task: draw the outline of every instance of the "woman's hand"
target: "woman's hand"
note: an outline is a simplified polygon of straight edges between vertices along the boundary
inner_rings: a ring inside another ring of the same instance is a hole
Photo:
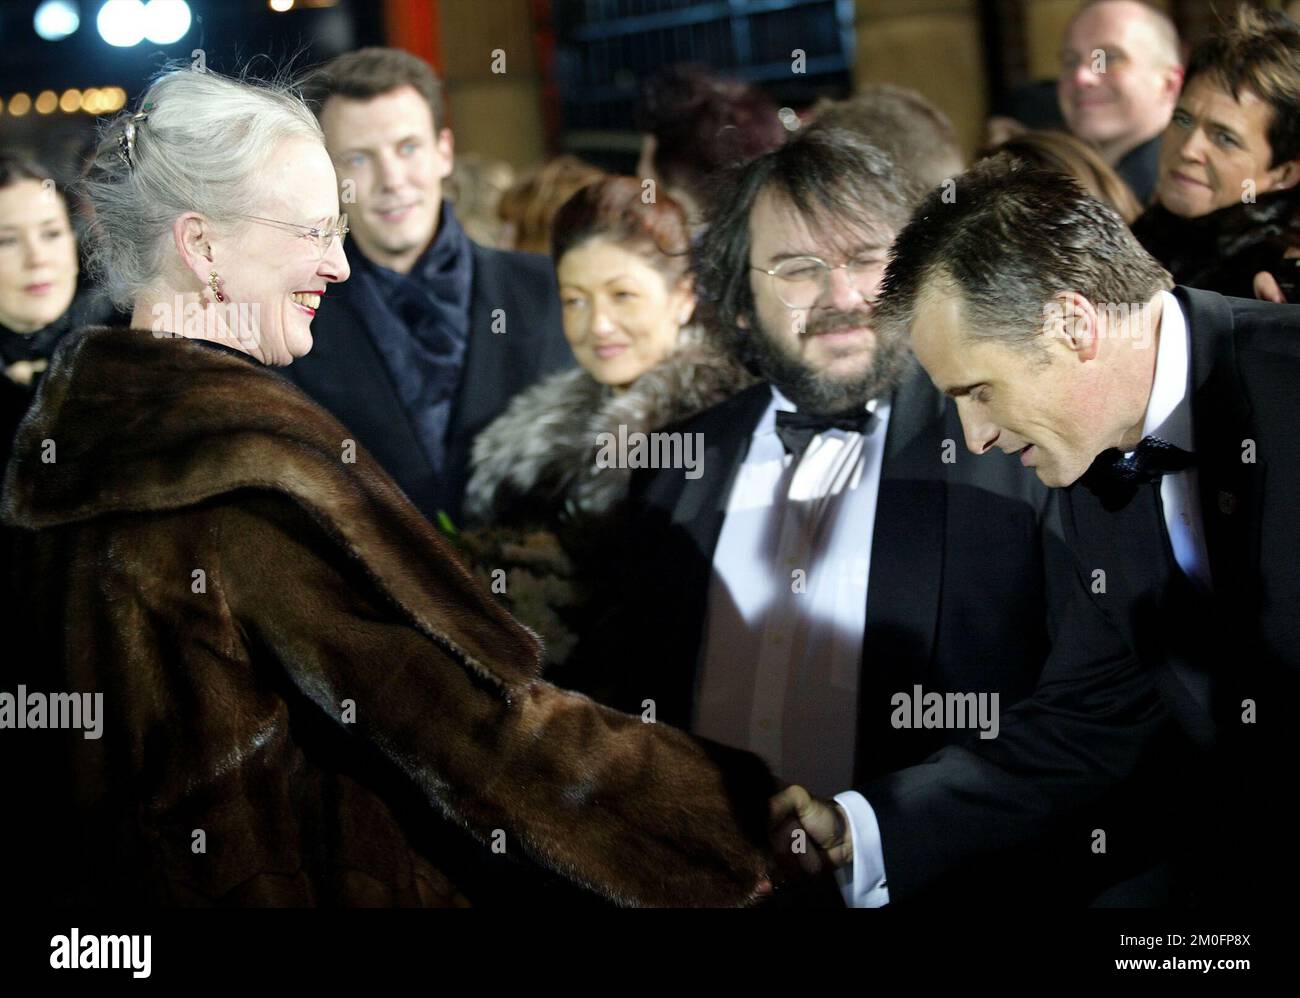
[[[1276,278],[1269,271],[1261,271],[1255,275],[1253,283],[1254,294],[1257,299],[1283,304],[1287,303],[1287,299],[1281,290]]]

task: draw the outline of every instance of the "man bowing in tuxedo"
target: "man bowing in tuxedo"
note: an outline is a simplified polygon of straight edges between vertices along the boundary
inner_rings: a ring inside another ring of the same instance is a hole
[[[1274,804],[1295,778],[1291,740],[1300,662],[1300,438],[1295,405],[1300,395],[1300,309],[1172,286],[1169,275],[1141,248],[1120,219],[1070,181],[997,157],[957,177],[953,198],[927,197],[896,242],[877,316],[879,326],[910,331],[914,352],[939,389],[956,401],[969,450],[1002,461],[1009,453],[1060,493],[1067,540],[1075,557],[1075,593],[1035,695],[1004,716],[999,750],[940,754],[920,773],[904,771],[865,793],[881,829],[889,878],[917,879],[971,855],[932,824],[936,809],[957,823],[1008,802],[1037,801],[1033,811],[1004,808],[1008,835],[1102,788],[1153,754],[1150,719],[1163,713],[1177,720],[1183,738],[1176,762],[1187,783],[1177,813],[1180,858],[1171,889],[1174,902],[1251,904],[1270,894],[1293,899],[1297,849]],[[795,790],[784,798],[848,864],[858,865],[834,834],[832,809]]]
[[[702,474],[668,468],[640,474],[633,485],[635,549],[627,554],[631,587],[618,647],[601,661],[619,666],[620,705],[762,755],[782,777],[853,806],[855,786],[925,758],[945,745],[998,742],[998,715],[1033,690],[1050,644],[1052,596],[1071,582],[1048,493],[1008,457],[983,462],[961,451],[958,413],[917,368],[903,333],[883,334],[872,317],[890,243],[918,196],[885,155],[851,130],[817,125],[741,170],[696,250],[696,283],[712,310],[711,333],[764,381],[677,428],[703,442]],[[1038,826],[1034,844],[981,868],[930,879],[911,899],[964,904],[1012,903],[1032,884],[1039,902],[1082,904],[1083,875],[1122,877],[1121,862],[1096,863],[1079,818],[1070,845],[1054,850],[1046,838],[1072,820],[1060,815],[1059,827]],[[880,877],[864,892],[844,885],[851,904],[877,904],[891,899]],[[869,810],[853,829],[867,842],[877,834]],[[964,714],[921,710],[938,697]]]

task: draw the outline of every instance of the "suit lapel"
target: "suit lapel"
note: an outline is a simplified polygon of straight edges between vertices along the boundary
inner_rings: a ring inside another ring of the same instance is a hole
[[[1087,487],[1087,479],[1070,489],[1064,507],[1087,584],[1097,585],[1090,573],[1104,569],[1105,592],[1096,598],[1115,617],[1140,657],[1157,665],[1160,689],[1192,738],[1204,746],[1214,741],[1214,636],[1233,632],[1238,608],[1253,603],[1260,556],[1259,505],[1266,468],[1262,460],[1245,461],[1250,413],[1236,375],[1232,314],[1226,300],[1220,295],[1179,287],[1174,293],[1186,315],[1190,336],[1192,421],[1203,521],[1215,595],[1209,606],[1194,605],[1214,616],[1214,621],[1192,620],[1174,601],[1190,592],[1172,555],[1156,483],[1104,500]],[[1202,643],[1185,639],[1188,632],[1205,637]]]
[[[1064,507],[1067,531],[1073,536],[1083,583],[1091,592],[1093,598],[1116,622],[1140,659],[1156,668],[1155,679],[1165,699],[1192,738],[1203,746],[1214,740],[1211,678],[1188,623],[1190,613],[1199,606],[1191,587],[1176,564],[1163,515],[1158,483],[1113,489],[1098,483],[1099,495],[1083,482],[1069,488]]]
[[[855,775],[859,781],[887,762],[889,696],[926,679],[933,653],[943,575],[947,506],[947,471],[952,465],[944,462],[945,420],[944,400],[916,366],[894,395],[885,447],[877,503],[873,533],[860,684]]]
[[[1176,293],[1186,312],[1191,336],[1192,418],[1205,533],[1217,603],[1227,606],[1255,606],[1261,554],[1260,504],[1268,467],[1262,455],[1254,454],[1250,438],[1250,409],[1238,379],[1231,308],[1222,296],[1180,287]]]
[[[746,390],[712,414],[717,416],[702,427],[704,451],[702,475],[695,479],[683,479],[682,489],[672,511],[672,524],[690,536],[703,564],[711,566],[733,484],[748,450],[753,431],[772,399],[770,386],[761,383]]]
[[[679,492],[668,498],[669,515],[668,553],[658,551],[652,563],[661,561],[673,578],[662,581],[660,591],[673,592],[675,600],[674,628],[676,635],[667,667],[679,678],[671,685],[669,717],[684,726],[691,722],[701,671],[698,665],[703,644],[713,562],[733,484],[746,455],[755,428],[772,399],[770,386],[764,383],[749,388],[705,414],[691,427],[703,433],[703,473],[697,479],[687,479],[676,472],[659,480],[670,483],[681,483]]]
[[[357,295],[347,302],[357,319],[349,334],[334,337],[333,347],[340,359],[329,366],[333,373],[347,372],[347,385],[342,388],[347,395],[365,400],[366,414],[372,422],[373,451],[384,456],[381,461],[403,488],[411,491],[410,497],[426,516],[432,516],[433,495],[423,487],[431,480],[433,470],[409,414],[401,403],[396,386],[389,375],[387,366],[375,342],[370,325],[360,319],[365,312],[373,312],[373,301],[377,293],[373,283],[361,276],[357,280]]]
[[[504,308],[504,303],[510,300],[497,286],[495,269],[486,265],[479,247],[474,243],[471,248],[473,259],[470,304],[470,324],[462,373],[448,432],[448,440],[471,432],[501,407],[496,396],[506,382],[498,365],[507,352],[490,349],[492,301],[499,308]],[[507,322],[524,322],[526,317],[507,316]],[[486,322],[489,328],[485,331],[478,328]]]

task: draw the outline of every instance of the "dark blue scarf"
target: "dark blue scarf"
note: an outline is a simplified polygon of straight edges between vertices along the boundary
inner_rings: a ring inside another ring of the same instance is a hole
[[[472,281],[472,248],[449,202],[443,201],[437,235],[406,276],[365,259],[353,242],[348,253],[367,326],[433,469],[440,472],[444,467],[447,432],[463,363],[470,327],[469,311]]]

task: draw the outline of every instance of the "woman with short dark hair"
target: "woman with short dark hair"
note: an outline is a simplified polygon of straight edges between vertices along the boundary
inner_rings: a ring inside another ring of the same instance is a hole
[[[1155,201],[1132,227],[1141,242],[1172,274],[1177,283],[1239,297],[1255,296],[1257,275],[1263,274],[1276,300],[1278,288],[1294,301],[1298,290],[1291,257],[1299,247],[1300,171],[1300,28],[1280,13],[1253,9],[1243,4],[1238,7],[1234,21],[1196,47],[1188,63],[1183,89],[1162,140]]]

